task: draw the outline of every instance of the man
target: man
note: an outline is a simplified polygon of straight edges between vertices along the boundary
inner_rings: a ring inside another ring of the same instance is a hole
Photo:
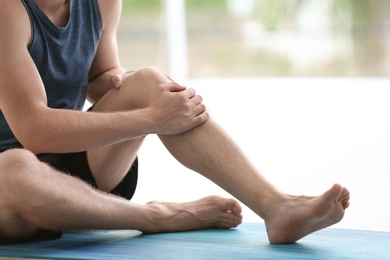
[[[250,208],[264,219],[270,243],[291,243],[313,232],[331,225],[341,220],[349,203],[349,191],[337,184],[319,197],[293,196],[282,193],[269,183],[249,161],[233,141],[209,116],[200,96],[194,90],[177,84],[157,68],[149,67],[140,69],[132,73],[124,73],[119,63],[116,35],[121,9],[121,0],[23,0],[4,2],[0,12],[0,105],[2,114],[0,118],[0,197],[0,240],[8,242],[59,237],[61,231],[99,229],[136,229],[149,233],[178,231],[205,228],[232,228],[238,226],[242,220],[240,204],[236,200],[212,196],[186,203],[166,203],[156,202],[140,205],[129,201],[134,193],[137,177],[137,152],[147,134],[157,134],[165,146],[180,163],[212,180]],[[88,113],[80,111],[87,96],[94,105]]]

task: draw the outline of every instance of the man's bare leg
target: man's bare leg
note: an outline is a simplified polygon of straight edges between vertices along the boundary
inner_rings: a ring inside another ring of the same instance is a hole
[[[129,170],[145,137],[143,137],[92,150],[87,152],[88,162],[99,190],[110,191],[122,180]],[[152,202],[162,207],[166,207],[173,211],[181,212],[185,211],[188,212],[187,219],[188,225],[195,229],[208,227],[211,228],[228,228],[235,227],[242,219],[240,204],[235,200],[215,196],[211,196],[199,200],[187,203],[176,203]],[[107,112],[143,108],[147,106],[151,93],[154,87],[163,82],[156,74],[161,73],[157,70],[152,68],[145,68],[133,73],[129,78],[130,84],[118,91],[115,88],[94,105],[93,112]],[[182,230],[183,228],[179,226],[168,227],[171,231],[175,229]],[[205,226],[205,222],[210,223]],[[201,223],[202,225],[196,226]]]
[[[318,197],[290,196],[279,191],[265,179],[251,163],[235,143],[211,118],[205,123],[183,134],[168,136],[159,136],[170,152],[184,165],[208,178],[223,188],[245,204],[265,220],[270,243],[291,243],[315,231],[341,221],[345,210],[349,205],[349,191],[339,185],[333,186],[330,190]],[[121,107],[111,108],[115,110],[126,109],[126,104],[132,104],[139,108],[147,106],[150,94],[154,86],[171,80],[161,72],[152,68],[148,68],[134,74],[126,79],[120,91],[114,90],[104,97],[102,103],[108,104],[112,102]],[[130,97],[138,97],[134,100]]]
[[[144,205],[138,205],[122,198],[93,189],[82,181],[54,170],[46,164],[42,163],[30,152],[16,149],[4,152],[0,156],[0,240],[22,240],[31,237],[41,229],[56,230],[94,230],[135,229],[151,233],[157,232],[178,231],[212,227],[230,228],[237,226],[242,220],[229,213],[227,209],[236,209],[236,201],[226,199],[222,204],[219,198],[210,197],[195,202],[170,205],[155,203]],[[207,204],[208,213],[198,212],[194,219],[192,205],[199,205],[201,209],[203,204]],[[215,217],[209,222],[210,211]]]
[[[345,210],[349,205],[349,191],[339,185],[335,185],[329,190],[320,196],[316,197],[296,196],[287,195],[279,191],[262,176],[231,138],[211,119],[204,124],[178,136],[160,136],[161,140],[173,155],[184,165],[208,178],[223,188],[245,204],[265,220],[268,236],[271,243],[292,243],[313,232],[339,222],[342,218]]]

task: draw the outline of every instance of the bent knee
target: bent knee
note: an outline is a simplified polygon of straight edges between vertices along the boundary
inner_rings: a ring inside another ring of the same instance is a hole
[[[146,66],[134,71],[134,72],[142,75],[146,77],[163,77],[164,79],[168,79],[168,77],[160,68],[153,66]]]
[[[150,66],[146,66],[148,67],[143,67],[135,71],[128,77],[124,80],[129,79],[130,81],[134,79],[138,82],[143,84],[140,85],[147,86],[156,86],[160,84],[172,81],[162,70],[156,67]]]
[[[19,178],[21,174],[25,175],[31,171],[32,171],[39,161],[36,156],[32,153],[26,150],[22,149],[12,149],[4,152],[0,154],[0,185],[7,187],[12,183],[8,182],[15,177]]]
[[[21,219],[17,209],[15,197],[17,199],[16,193],[23,189],[20,184],[21,179],[26,180],[25,176],[29,176],[28,171],[32,168],[34,163],[39,162],[35,155],[27,150],[19,149],[11,149],[13,150],[8,150],[0,154],[0,240],[17,240],[26,238],[35,234],[38,230],[38,228]],[[22,179],[20,174],[24,174]]]
[[[30,165],[38,161],[37,157],[31,152],[27,150],[21,149],[10,149],[0,154],[0,168],[5,169],[3,168],[9,169],[25,167],[26,165]]]
[[[97,102],[93,108],[93,111],[116,111],[138,109],[147,107],[150,101],[151,96],[156,88],[160,85],[172,81],[161,70],[155,67],[143,67],[133,72],[126,77],[125,77],[119,90],[118,89],[114,89],[106,94],[102,99]]]

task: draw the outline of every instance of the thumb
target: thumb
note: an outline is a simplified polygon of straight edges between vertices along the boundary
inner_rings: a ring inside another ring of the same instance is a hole
[[[122,73],[118,72],[120,73],[116,73],[112,78],[112,82],[116,89],[117,88],[119,89],[121,86],[123,81],[123,77]]]

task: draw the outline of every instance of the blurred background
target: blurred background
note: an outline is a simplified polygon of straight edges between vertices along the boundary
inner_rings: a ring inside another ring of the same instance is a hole
[[[389,28],[390,18],[390,2],[385,0],[324,0],[320,1],[308,0],[183,0],[176,1],[153,0],[124,0],[122,21],[118,37],[119,37],[123,66],[130,68],[136,68],[147,65],[155,65],[169,70],[170,56],[167,36],[169,32],[169,23],[176,23],[175,33],[185,40],[187,51],[184,55],[188,62],[188,74],[190,78],[205,77],[249,77],[276,76],[371,76],[386,77],[390,75],[390,32]],[[176,19],[184,13],[185,17]],[[184,35],[182,30],[181,25],[185,28]],[[183,1],[185,6],[181,6]]]
[[[319,195],[336,181],[347,186],[351,192],[351,205],[344,219],[336,227],[345,228],[390,231],[390,191],[389,187],[390,161],[390,90],[388,78],[390,74],[390,1],[384,0],[144,0],[123,0],[123,10],[118,37],[122,65],[129,70],[149,65],[157,66],[168,72],[176,80],[196,89],[203,97],[212,115],[233,137],[263,174],[281,190],[295,194]],[[211,194],[230,196],[211,182],[176,163],[155,136],[149,136],[140,152],[140,175],[139,184],[134,200],[142,204],[154,199],[162,200],[187,201]],[[244,221],[263,222],[252,211],[244,206]]]

